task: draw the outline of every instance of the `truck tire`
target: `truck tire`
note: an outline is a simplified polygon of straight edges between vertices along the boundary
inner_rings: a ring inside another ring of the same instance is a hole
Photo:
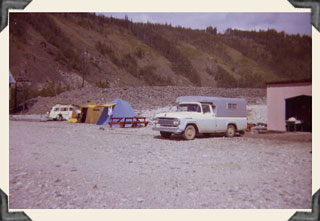
[[[170,138],[172,134],[171,132],[166,132],[160,131],[161,136],[165,138]]]
[[[227,137],[234,137],[236,132],[236,129],[234,125],[228,125],[228,127],[225,134]]]
[[[186,140],[193,140],[195,138],[196,134],[196,130],[194,126],[192,125],[188,125],[183,133],[183,138]]]
[[[63,119],[61,115],[58,115],[57,118],[58,121],[62,121]]]

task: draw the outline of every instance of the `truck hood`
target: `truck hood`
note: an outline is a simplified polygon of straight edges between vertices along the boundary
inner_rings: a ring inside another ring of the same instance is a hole
[[[156,115],[155,117],[158,118],[181,118],[179,119],[184,118],[191,118],[199,116],[202,113],[196,112],[170,112],[166,113],[161,113]]]

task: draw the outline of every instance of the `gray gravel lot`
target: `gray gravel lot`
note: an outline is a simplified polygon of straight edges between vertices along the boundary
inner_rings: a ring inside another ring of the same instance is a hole
[[[118,208],[122,209],[141,208],[183,208],[187,209],[248,208],[271,208],[310,209],[312,196],[311,175],[312,161],[312,148],[311,133],[255,134],[247,134],[243,137],[227,138],[221,136],[199,137],[191,141],[185,141],[178,136],[168,139],[162,139],[157,132],[151,130],[151,126],[144,128],[109,128],[86,124],[72,124],[65,122],[10,121],[10,182],[9,205],[10,209],[75,208]]]

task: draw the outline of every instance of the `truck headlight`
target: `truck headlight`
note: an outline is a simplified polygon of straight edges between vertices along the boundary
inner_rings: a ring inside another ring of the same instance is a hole
[[[178,126],[180,124],[180,120],[179,119],[175,119],[173,122],[173,125]]]
[[[154,118],[153,121],[154,124],[158,124],[159,123],[159,119],[158,118]]]

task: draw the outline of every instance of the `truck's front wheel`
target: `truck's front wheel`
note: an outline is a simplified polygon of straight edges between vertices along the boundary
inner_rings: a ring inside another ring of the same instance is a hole
[[[165,138],[170,138],[172,134],[173,133],[160,131],[161,136]]]
[[[183,138],[187,140],[193,140],[195,138],[196,134],[196,130],[194,126],[192,125],[188,125],[183,133]]]

